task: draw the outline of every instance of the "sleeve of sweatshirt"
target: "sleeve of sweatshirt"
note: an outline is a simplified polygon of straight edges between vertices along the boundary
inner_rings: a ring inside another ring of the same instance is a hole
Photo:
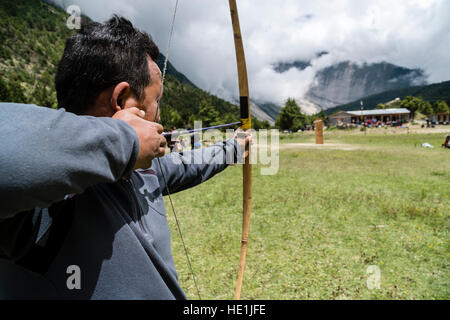
[[[37,207],[45,208],[54,202],[61,201],[66,195],[80,193],[90,186],[100,183],[116,181],[122,177],[131,173],[139,153],[139,141],[135,130],[124,121],[110,118],[99,118],[87,116],[80,116],[67,112],[63,109],[57,110],[37,106],[11,103],[0,103],[0,219],[8,218],[19,212]]]
[[[235,139],[230,139],[212,146],[201,149],[197,149],[184,152],[175,152],[161,158],[160,159],[161,168],[156,158],[154,168],[157,173],[161,189],[163,195],[167,195],[166,182],[169,187],[170,194],[175,193],[189,188],[204,182],[225,169],[230,164],[243,163],[243,151]]]

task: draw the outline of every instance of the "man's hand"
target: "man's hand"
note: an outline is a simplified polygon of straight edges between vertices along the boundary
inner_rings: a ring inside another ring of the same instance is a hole
[[[135,170],[140,168],[145,169],[150,167],[154,158],[158,157],[162,157],[165,153],[166,140],[164,136],[162,136],[163,128],[160,124],[144,120],[145,112],[137,108],[134,107],[121,110],[115,113],[112,117],[113,118],[122,120],[128,123],[137,133],[140,144],[140,148],[138,158],[134,167]]]
[[[251,132],[250,130],[244,131],[241,129],[237,129],[234,134],[234,138],[239,144],[241,149],[246,151],[244,153],[244,158],[248,157],[250,145],[254,143],[252,137]]]

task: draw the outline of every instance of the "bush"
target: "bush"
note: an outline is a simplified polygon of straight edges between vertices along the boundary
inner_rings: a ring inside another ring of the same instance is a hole
[[[1,78],[0,79],[0,101],[6,102],[7,101],[11,101],[10,95],[9,88],[6,82]]]
[[[5,47],[1,46],[3,47],[0,47],[0,58],[6,60],[11,58],[11,54],[9,49]]]

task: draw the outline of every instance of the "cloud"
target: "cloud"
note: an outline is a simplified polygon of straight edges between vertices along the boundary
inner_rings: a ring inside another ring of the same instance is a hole
[[[378,62],[385,61],[409,68],[423,68],[428,76],[429,83],[449,80],[450,62],[450,20],[448,16],[450,0],[404,0],[400,1],[384,0],[317,0],[313,1],[287,0],[248,0],[238,2],[238,7],[248,69],[250,92],[253,99],[281,103],[289,97],[299,97],[305,92],[319,69],[340,61],[349,60],[357,62]],[[238,96],[236,64],[228,0],[190,0],[179,2],[169,58],[176,68],[203,89],[230,100]],[[64,8],[72,4],[78,5],[83,13],[98,21],[105,21],[115,12],[128,18],[138,27],[150,33],[165,55],[175,1],[159,0],[88,0],[56,0]],[[273,65],[282,62],[292,62],[300,60],[311,61],[311,66],[301,71],[292,69],[282,74],[273,71]],[[320,51],[328,51],[328,55],[317,57]]]

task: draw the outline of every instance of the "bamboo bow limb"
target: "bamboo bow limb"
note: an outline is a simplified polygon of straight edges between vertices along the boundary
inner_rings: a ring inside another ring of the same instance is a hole
[[[247,73],[244,50],[242,40],[240,28],[237,8],[235,0],[229,0],[230,10],[234,36],[239,85],[241,124],[242,122],[241,130],[247,130],[251,128],[250,103],[249,94]],[[244,274],[250,227],[252,192],[252,166],[250,163],[249,159],[250,151],[243,166],[243,219],[242,230],[241,249],[239,267],[235,295],[234,299],[240,299]]]

